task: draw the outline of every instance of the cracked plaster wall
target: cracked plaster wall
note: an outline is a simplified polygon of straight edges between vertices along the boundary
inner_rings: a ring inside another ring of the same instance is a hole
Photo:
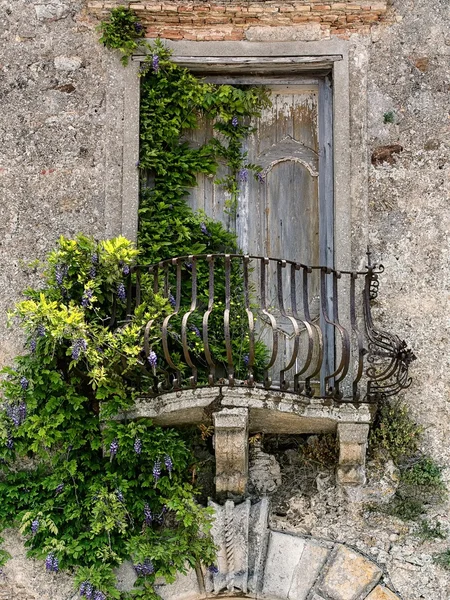
[[[383,326],[405,338],[418,357],[412,368],[413,384],[404,396],[419,423],[425,424],[424,449],[447,467],[443,475],[450,481],[450,448],[447,441],[450,423],[449,382],[450,352],[448,315],[450,303],[449,246],[450,242],[449,175],[450,16],[448,0],[392,0],[397,22],[387,27],[373,28],[370,35],[349,37],[350,63],[353,254],[356,265],[369,242],[375,259],[385,265],[376,312]],[[80,231],[100,237],[120,233],[123,94],[124,74],[117,57],[105,51],[97,42],[94,19],[84,12],[82,1],[0,0],[0,141],[0,363],[6,364],[21,347],[16,330],[6,330],[6,313],[26,286],[37,283],[34,273],[23,274],[22,263],[45,256],[60,234],[71,236]],[[294,496],[281,526],[286,530],[301,528],[298,506],[319,523],[308,532],[352,544],[376,557],[385,567],[404,600],[428,599],[449,600],[449,575],[432,564],[431,555],[446,544],[420,544],[403,523],[384,519],[374,524],[335,495],[304,507],[299,492],[297,504]],[[31,597],[40,564],[16,560],[4,572],[19,590],[13,598]],[[399,143],[403,148],[392,164],[372,165],[370,159],[375,148]],[[64,578],[55,592],[55,582],[39,584],[39,598],[71,598]],[[434,508],[433,516],[448,524],[448,506]],[[18,538],[8,535],[9,550],[20,557]],[[384,123],[384,114],[393,112],[394,123]]]

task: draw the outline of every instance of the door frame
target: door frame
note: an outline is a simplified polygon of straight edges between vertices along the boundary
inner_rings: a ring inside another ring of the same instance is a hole
[[[319,95],[328,96],[332,105],[331,113],[319,115],[323,126],[328,127],[332,142],[319,141],[323,148],[326,172],[319,198],[328,208],[321,206],[321,210],[327,212],[327,241],[322,251],[321,262],[328,265],[330,261],[330,256],[334,256],[334,267],[351,268],[350,128],[348,44],[344,40],[332,39],[316,42],[200,42],[163,40],[164,44],[173,51],[173,61],[190,69],[197,74],[208,76],[219,74],[245,75],[247,83],[252,83],[252,78],[270,74],[275,78],[308,73],[322,76],[323,81]],[[139,79],[138,74],[140,62],[145,59],[145,55],[135,55],[132,62],[125,100],[128,110],[124,114],[124,132],[128,132],[124,145],[123,172],[122,233],[132,240],[137,239],[137,211],[129,208],[138,206],[139,173],[136,163],[139,152]]]

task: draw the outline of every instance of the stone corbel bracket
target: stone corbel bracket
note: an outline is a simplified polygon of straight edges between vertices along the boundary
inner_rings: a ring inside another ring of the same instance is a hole
[[[178,577],[174,584],[157,586],[157,593],[165,600],[196,600],[202,598],[241,596],[252,598],[287,600],[400,600],[396,594],[382,583],[383,574],[379,566],[352,549],[342,544],[272,530],[268,527],[269,503],[266,497],[252,506],[249,500],[237,505],[229,500],[223,505],[209,503],[215,509],[215,519],[212,530],[214,540],[218,548],[216,574],[200,567]]]

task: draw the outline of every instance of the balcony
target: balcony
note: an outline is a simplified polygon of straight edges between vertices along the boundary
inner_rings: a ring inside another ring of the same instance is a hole
[[[303,400],[318,398],[339,403],[373,403],[396,394],[411,384],[407,369],[415,357],[399,337],[377,328],[372,319],[371,304],[377,298],[379,279],[384,267],[369,266],[363,271],[338,271],[324,266],[310,266],[286,260],[237,254],[177,256],[148,267],[136,267],[129,277],[128,285],[127,312],[131,314],[133,305],[138,306],[143,296],[152,290],[167,299],[172,309],[163,317],[149,321],[145,329],[144,350],[149,378],[153,382],[148,389],[148,397],[185,389],[208,387],[260,389],[288,394]]]

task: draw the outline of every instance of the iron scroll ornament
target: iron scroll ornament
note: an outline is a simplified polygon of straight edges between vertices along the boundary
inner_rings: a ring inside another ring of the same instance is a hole
[[[364,295],[364,310],[368,343],[368,353],[366,359],[369,365],[365,372],[368,378],[367,389],[367,400],[372,401],[379,401],[391,396],[397,395],[401,390],[408,388],[413,381],[409,375],[409,366],[417,358],[405,341],[400,339],[397,335],[378,329],[374,325],[371,312],[371,301],[377,298],[379,285],[379,275],[385,271],[383,265],[368,265]]]

